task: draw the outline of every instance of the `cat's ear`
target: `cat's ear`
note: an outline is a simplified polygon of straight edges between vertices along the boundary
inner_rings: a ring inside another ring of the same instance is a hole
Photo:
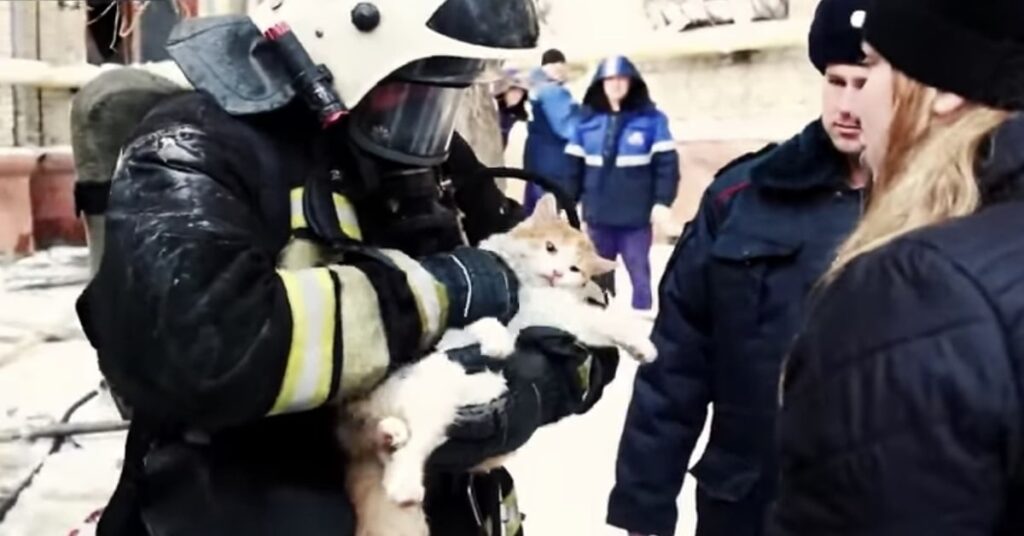
[[[595,254],[588,262],[591,275],[596,276],[603,275],[608,273],[614,271],[617,266],[616,261],[606,259]]]
[[[553,223],[559,221],[559,216],[558,205],[555,196],[549,193],[544,195],[537,203],[534,212],[531,217],[535,223]]]

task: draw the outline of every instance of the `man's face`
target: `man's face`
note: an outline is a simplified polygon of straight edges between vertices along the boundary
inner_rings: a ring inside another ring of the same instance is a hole
[[[862,140],[865,146],[863,159],[873,173],[877,175],[886,156],[889,137],[889,132],[894,112],[894,72],[891,65],[872,48],[865,44],[866,62],[868,73],[866,82],[854,100],[854,108],[862,123]]]
[[[866,82],[868,68],[856,65],[835,64],[829,66],[825,72],[822,101],[823,105],[822,119],[824,127],[837,150],[846,155],[858,155],[863,149],[861,126],[861,120],[854,107],[854,99]]]

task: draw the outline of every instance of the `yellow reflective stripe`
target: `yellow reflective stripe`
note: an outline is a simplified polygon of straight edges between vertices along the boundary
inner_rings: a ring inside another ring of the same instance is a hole
[[[447,305],[447,296],[443,286],[425,269],[417,262],[400,251],[394,250],[382,250],[382,253],[388,257],[405,273],[407,281],[415,299],[423,332],[421,347],[425,349],[433,345],[446,327]]]
[[[292,333],[286,369],[281,389],[271,410],[271,415],[309,410],[325,403],[329,396],[333,371],[334,334],[336,303],[334,286],[329,272],[323,268],[292,271],[279,270],[278,274],[284,285],[292,314]]]
[[[372,284],[365,274],[353,267],[333,265],[329,268],[337,275],[341,283],[339,292],[341,308],[341,325],[343,358],[341,384],[341,392],[346,396],[358,395],[367,392],[383,378],[387,371],[390,360],[385,330],[382,321],[378,296]]]
[[[577,377],[579,384],[583,392],[581,400],[586,400],[589,394],[591,385],[590,384],[592,373],[592,357],[588,357],[582,364],[577,367]]]
[[[300,187],[291,190],[290,195],[291,229],[293,230],[307,227],[307,222],[304,214],[303,201],[304,189]]]
[[[356,213],[354,208],[346,197],[335,193],[332,197],[341,230],[347,236],[355,240],[362,241],[363,237]]]
[[[345,196],[335,193],[332,198],[341,231],[350,238],[361,241],[363,237],[356,213],[352,204]],[[304,213],[304,206],[303,202],[304,188],[300,187],[290,190],[290,201],[291,229],[295,230],[308,227],[308,221]]]
[[[501,511],[504,530],[503,534],[509,536],[518,536],[522,523],[522,516],[519,509],[517,497],[515,489],[510,490],[512,491],[502,500]]]
[[[320,246],[311,240],[293,237],[279,255],[278,267],[284,269],[293,270],[310,268],[321,264],[323,256],[322,251]]]

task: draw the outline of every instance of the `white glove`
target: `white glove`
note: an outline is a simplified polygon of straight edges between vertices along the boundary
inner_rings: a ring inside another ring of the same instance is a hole
[[[672,229],[676,226],[673,220],[672,211],[668,206],[657,204],[652,208],[650,222],[655,229],[663,233],[670,234]]]

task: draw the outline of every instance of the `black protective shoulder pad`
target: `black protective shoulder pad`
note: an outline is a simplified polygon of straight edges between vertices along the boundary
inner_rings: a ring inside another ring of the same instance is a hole
[[[230,15],[183,20],[173,30],[168,38],[167,51],[195,88],[209,93],[224,110],[235,115],[262,113],[282,108],[294,98],[295,92],[284,64],[277,56],[272,43],[265,39],[248,16]]]
[[[758,150],[746,153],[729,162],[717,171],[714,176],[716,178],[721,176],[733,169],[752,160],[760,157],[764,155],[778,147],[779,143],[770,143]]]

